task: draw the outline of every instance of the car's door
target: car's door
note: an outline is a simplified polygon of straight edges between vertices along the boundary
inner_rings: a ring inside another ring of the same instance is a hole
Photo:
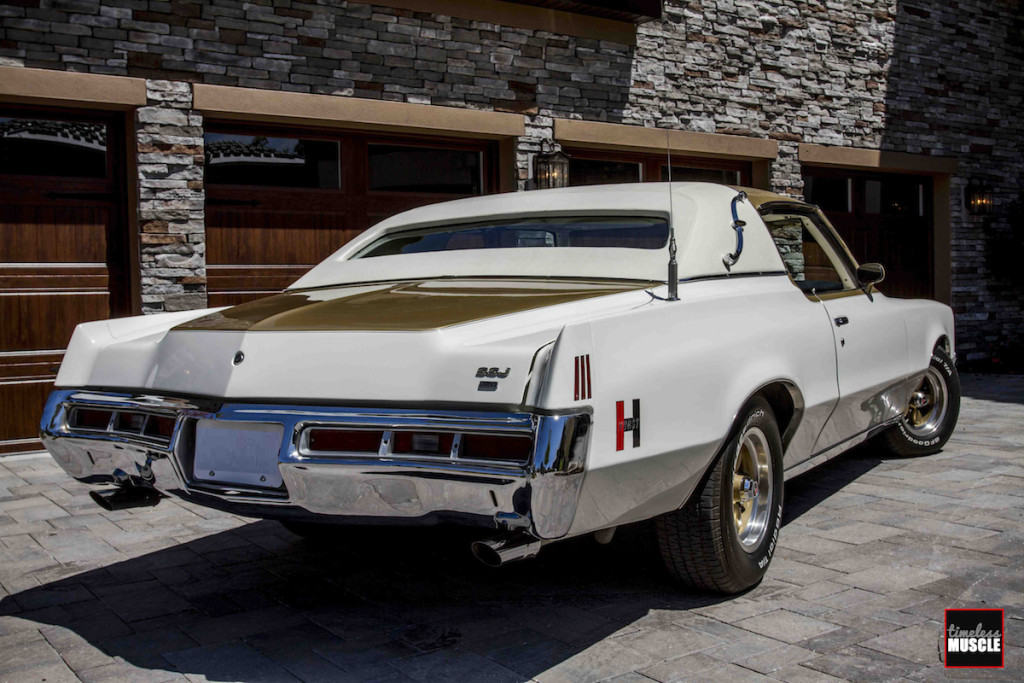
[[[789,244],[775,238],[794,282],[808,298],[822,303],[830,319],[835,341],[839,401],[816,441],[813,451],[818,452],[863,432],[896,416],[905,406],[905,382],[908,366],[906,328],[897,304],[878,293],[867,294],[856,277],[856,264],[845,245],[821,214],[812,208],[798,205],[782,205],[766,210],[764,217],[772,233],[788,236]]]

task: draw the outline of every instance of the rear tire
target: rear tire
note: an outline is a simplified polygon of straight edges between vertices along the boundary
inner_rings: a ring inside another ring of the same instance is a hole
[[[775,415],[764,397],[756,396],[744,406],[726,444],[712,468],[686,505],[654,520],[661,555],[671,575],[685,584],[710,591],[732,594],[751,588],[763,579],[775,549],[782,519],[783,489],[782,446]]]
[[[950,438],[956,426],[959,414],[961,393],[958,373],[952,361],[943,349],[935,348],[929,367],[913,395],[905,413],[899,422],[879,436],[877,443],[891,454],[902,457],[912,457],[932,454],[938,452]]]

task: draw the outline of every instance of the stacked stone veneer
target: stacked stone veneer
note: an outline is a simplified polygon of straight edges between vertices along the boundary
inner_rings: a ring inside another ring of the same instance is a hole
[[[797,195],[803,191],[797,144],[804,142],[957,157],[961,170],[953,180],[953,288],[962,356],[986,356],[1023,334],[1021,292],[990,267],[991,244],[1011,229],[1006,206],[1018,196],[1024,149],[1021,15],[1017,0],[856,0],[821,2],[809,0],[666,0],[664,20],[639,26],[636,47],[359,3],[318,1],[268,3],[131,0],[23,2],[0,6],[0,64],[137,76],[149,79],[151,103],[139,112],[140,214],[143,231],[143,289],[147,310],[199,305],[204,297],[200,118],[188,108],[188,83],[195,82],[524,113],[528,132],[518,145],[520,180],[525,183],[530,153],[551,137],[555,118],[574,118],[778,139],[781,151],[770,172],[773,189]],[[966,216],[960,195],[969,178],[981,178],[995,190],[997,214],[988,220]]]
[[[136,111],[136,132],[139,199],[140,259],[143,309],[147,312],[184,310],[205,307],[206,295],[203,165],[204,161],[202,116],[192,110],[192,90],[189,83],[147,79],[147,105]]]

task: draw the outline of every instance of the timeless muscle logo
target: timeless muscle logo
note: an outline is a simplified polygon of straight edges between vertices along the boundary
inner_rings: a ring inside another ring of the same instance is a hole
[[[640,399],[632,399],[632,417],[626,418],[624,414],[624,402],[620,401],[616,402],[616,450],[620,451],[624,450],[624,436],[626,432],[632,432],[634,448],[640,446]]]
[[[945,614],[945,667],[950,668],[1003,668],[1004,632],[1003,609],[946,609]]]

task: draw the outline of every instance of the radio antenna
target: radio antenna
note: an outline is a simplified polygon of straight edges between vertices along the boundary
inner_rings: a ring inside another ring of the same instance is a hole
[[[678,266],[676,258],[677,254],[677,247],[674,228],[674,217],[672,183],[672,166],[671,151],[670,130],[666,127],[666,142],[668,178],[669,213],[669,252],[668,275],[668,290],[667,301],[678,301]]]

